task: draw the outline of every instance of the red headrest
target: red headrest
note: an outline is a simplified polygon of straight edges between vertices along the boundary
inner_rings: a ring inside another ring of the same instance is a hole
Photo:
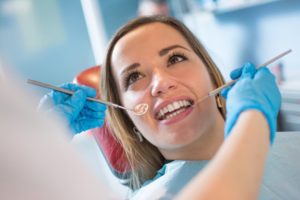
[[[124,149],[122,147],[115,139],[110,131],[106,122],[105,122],[103,126],[98,128],[92,129],[88,131],[87,130],[88,134],[92,134],[97,142],[98,145],[102,152],[112,171],[118,178],[125,179],[127,178],[126,175],[129,171],[128,172],[129,167],[129,163],[125,155]],[[97,98],[101,98],[100,91],[100,74],[101,70],[100,66],[95,66],[87,69],[83,71],[76,76],[74,80],[75,83],[85,85],[96,89],[97,93]]]

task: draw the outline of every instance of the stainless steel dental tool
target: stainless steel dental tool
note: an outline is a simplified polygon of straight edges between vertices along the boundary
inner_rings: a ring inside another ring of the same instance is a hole
[[[195,105],[201,102],[210,97],[217,95],[219,93],[225,88],[230,86],[238,80],[238,79],[234,80],[233,80],[216,89],[215,89],[207,94],[207,95],[203,97],[198,100],[197,101],[194,105]],[[279,59],[293,51],[290,49],[288,50],[287,50],[274,57],[268,61],[262,64],[255,68],[257,68],[258,69],[262,67],[265,67],[270,64],[274,62]]]
[[[131,112],[136,115],[142,115],[146,113],[148,109],[148,104],[140,104],[136,105],[133,109],[124,107],[117,104],[95,98],[87,97],[87,100],[105,104],[109,106],[110,106],[126,110]],[[41,82],[29,79],[28,78],[27,83],[45,88],[51,89],[62,92],[68,94],[72,95],[74,92],[70,90],[64,89],[56,86]]]
[[[126,110],[131,112],[136,115],[143,115],[147,112],[149,107],[148,104],[144,103],[138,104],[132,109],[133,108],[128,108],[114,103],[102,100],[95,98],[87,97],[87,100],[105,104],[109,106]],[[27,79],[27,83],[42,87],[51,89],[72,95],[74,92],[70,90],[65,89],[48,84],[33,80]],[[219,93],[223,89],[230,86],[231,85],[237,81],[238,79],[231,81],[216,89],[208,93],[208,94],[196,101],[194,105],[195,105],[201,102],[210,97],[214,96]],[[257,69],[263,67],[264,67],[270,64],[286,55],[292,51],[291,49],[288,50],[276,56],[263,64],[258,66]]]

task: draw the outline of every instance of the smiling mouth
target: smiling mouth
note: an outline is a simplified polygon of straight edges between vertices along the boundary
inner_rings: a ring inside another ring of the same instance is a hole
[[[160,120],[158,121],[165,120],[169,119],[183,112],[193,105],[194,103],[194,101],[190,100],[177,100],[179,101],[175,101],[167,105],[161,109],[156,113],[156,119]]]

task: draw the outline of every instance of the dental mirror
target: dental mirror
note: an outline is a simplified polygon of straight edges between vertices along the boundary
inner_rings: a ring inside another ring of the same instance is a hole
[[[105,104],[109,106],[110,106],[126,110],[131,112],[136,115],[142,115],[146,113],[148,109],[149,105],[144,103],[140,104],[137,104],[133,109],[122,106],[106,101],[95,98],[87,97],[87,100]],[[28,78],[27,83],[45,88],[51,89],[65,93],[70,95],[74,94],[74,92],[70,90],[64,89],[56,86],[41,82],[29,79]]]

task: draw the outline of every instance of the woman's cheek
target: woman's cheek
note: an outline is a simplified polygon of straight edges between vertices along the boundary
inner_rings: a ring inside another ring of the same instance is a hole
[[[148,103],[145,100],[144,96],[144,92],[127,92],[124,96],[122,100],[123,104],[125,107],[134,108],[136,105],[144,103]]]

